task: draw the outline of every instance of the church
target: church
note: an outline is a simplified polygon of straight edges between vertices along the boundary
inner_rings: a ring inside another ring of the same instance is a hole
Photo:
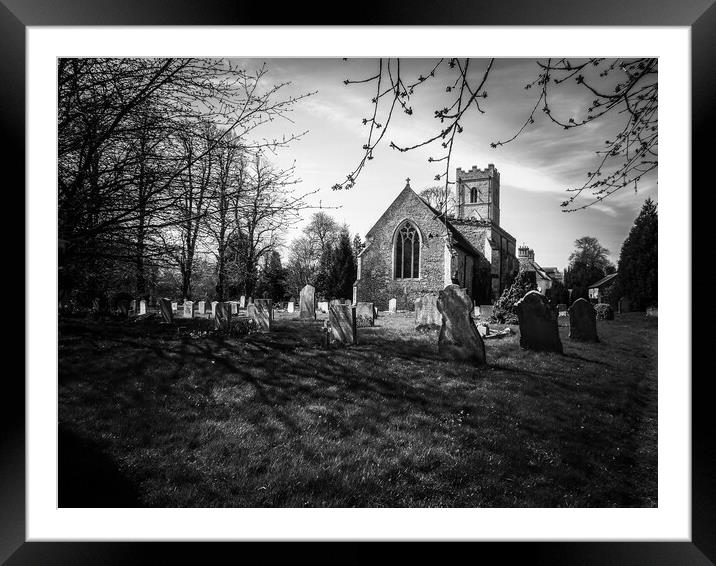
[[[494,165],[490,163],[486,169],[478,169],[475,165],[468,171],[457,168],[455,187],[455,212],[448,216],[434,208],[411,188],[409,182],[366,234],[366,245],[358,257],[358,271],[354,289],[354,301],[373,302],[378,309],[385,310],[391,297],[397,299],[397,309],[411,310],[416,299],[428,293],[437,293],[453,282],[465,288],[475,304],[492,304],[512,281],[517,273],[520,265],[516,256],[516,239],[500,226],[500,176]]]

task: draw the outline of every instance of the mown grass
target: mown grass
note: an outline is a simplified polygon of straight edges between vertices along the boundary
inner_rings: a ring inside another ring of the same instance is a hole
[[[210,321],[179,321],[173,326],[151,322],[131,323],[61,320],[59,354],[60,506],[84,506],[377,507],[613,507],[648,507],[657,505],[657,323],[639,312],[599,322],[599,344],[570,342],[567,327],[560,328],[566,355],[535,353],[519,349],[519,335],[485,342],[489,365],[483,369],[444,360],[437,355],[436,333],[415,333],[411,317],[381,316],[375,328],[359,329],[360,345],[341,349],[321,350],[320,323],[279,316],[271,333],[240,338],[197,337],[177,333],[176,326],[203,325]]]

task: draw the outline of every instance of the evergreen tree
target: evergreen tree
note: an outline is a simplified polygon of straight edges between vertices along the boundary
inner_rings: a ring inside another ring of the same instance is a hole
[[[286,295],[286,270],[282,267],[280,254],[275,250],[266,256],[265,263],[258,280],[256,292],[257,296],[265,298],[270,298],[276,301],[280,301],[284,299]]]
[[[321,254],[315,280],[315,288],[318,296],[326,299],[333,298],[333,291],[334,285],[332,267],[334,253],[334,249],[331,244],[327,244]]]
[[[334,250],[332,268],[333,294],[335,298],[352,298],[353,294],[353,288],[356,278],[356,259],[353,250],[352,244],[347,230],[343,230],[340,235],[337,246]]]
[[[613,264],[608,260],[609,251],[600,244],[596,238],[589,236],[585,236],[575,241],[575,250],[570,256],[569,270],[565,274],[565,285],[573,290],[571,297],[572,302],[581,297],[588,299],[588,286],[594,283],[615,270]]]
[[[647,307],[657,305],[658,293],[658,218],[657,205],[651,199],[647,199],[633,225],[628,236],[622,245],[618,265],[617,289],[620,295],[627,297],[630,301],[633,309],[643,310]]]
[[[507,324],[518,324],[518,319],[514,307],[518,301],[524,297],[527,292],[536,289],[535,276],[534,272],[520,271],[511,285],[505,289],[499,299],[495,302],[492,319],[492,322]]]

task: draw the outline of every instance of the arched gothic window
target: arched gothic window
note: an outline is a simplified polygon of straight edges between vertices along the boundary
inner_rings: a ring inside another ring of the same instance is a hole
[[[476,187],[472,187],[470,190],[470,203],[476,203],[478,200],[477,196],[478,192]]]
[[[395,278],[400,279],[419,278],[420,250],[420,237],[415,227],[409,221],[405,221],[395,234],[395,245],[394,270]]]

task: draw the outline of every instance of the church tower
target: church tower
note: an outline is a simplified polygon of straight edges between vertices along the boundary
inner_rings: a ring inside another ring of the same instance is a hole
[[[498,227],[500,222],[500,174],[492,163],[485,169],[479,169],[475,166],[466,171],[458,168],[456,172],[457,212],[457,218],[461,220],[477,220],[488,221]]]

